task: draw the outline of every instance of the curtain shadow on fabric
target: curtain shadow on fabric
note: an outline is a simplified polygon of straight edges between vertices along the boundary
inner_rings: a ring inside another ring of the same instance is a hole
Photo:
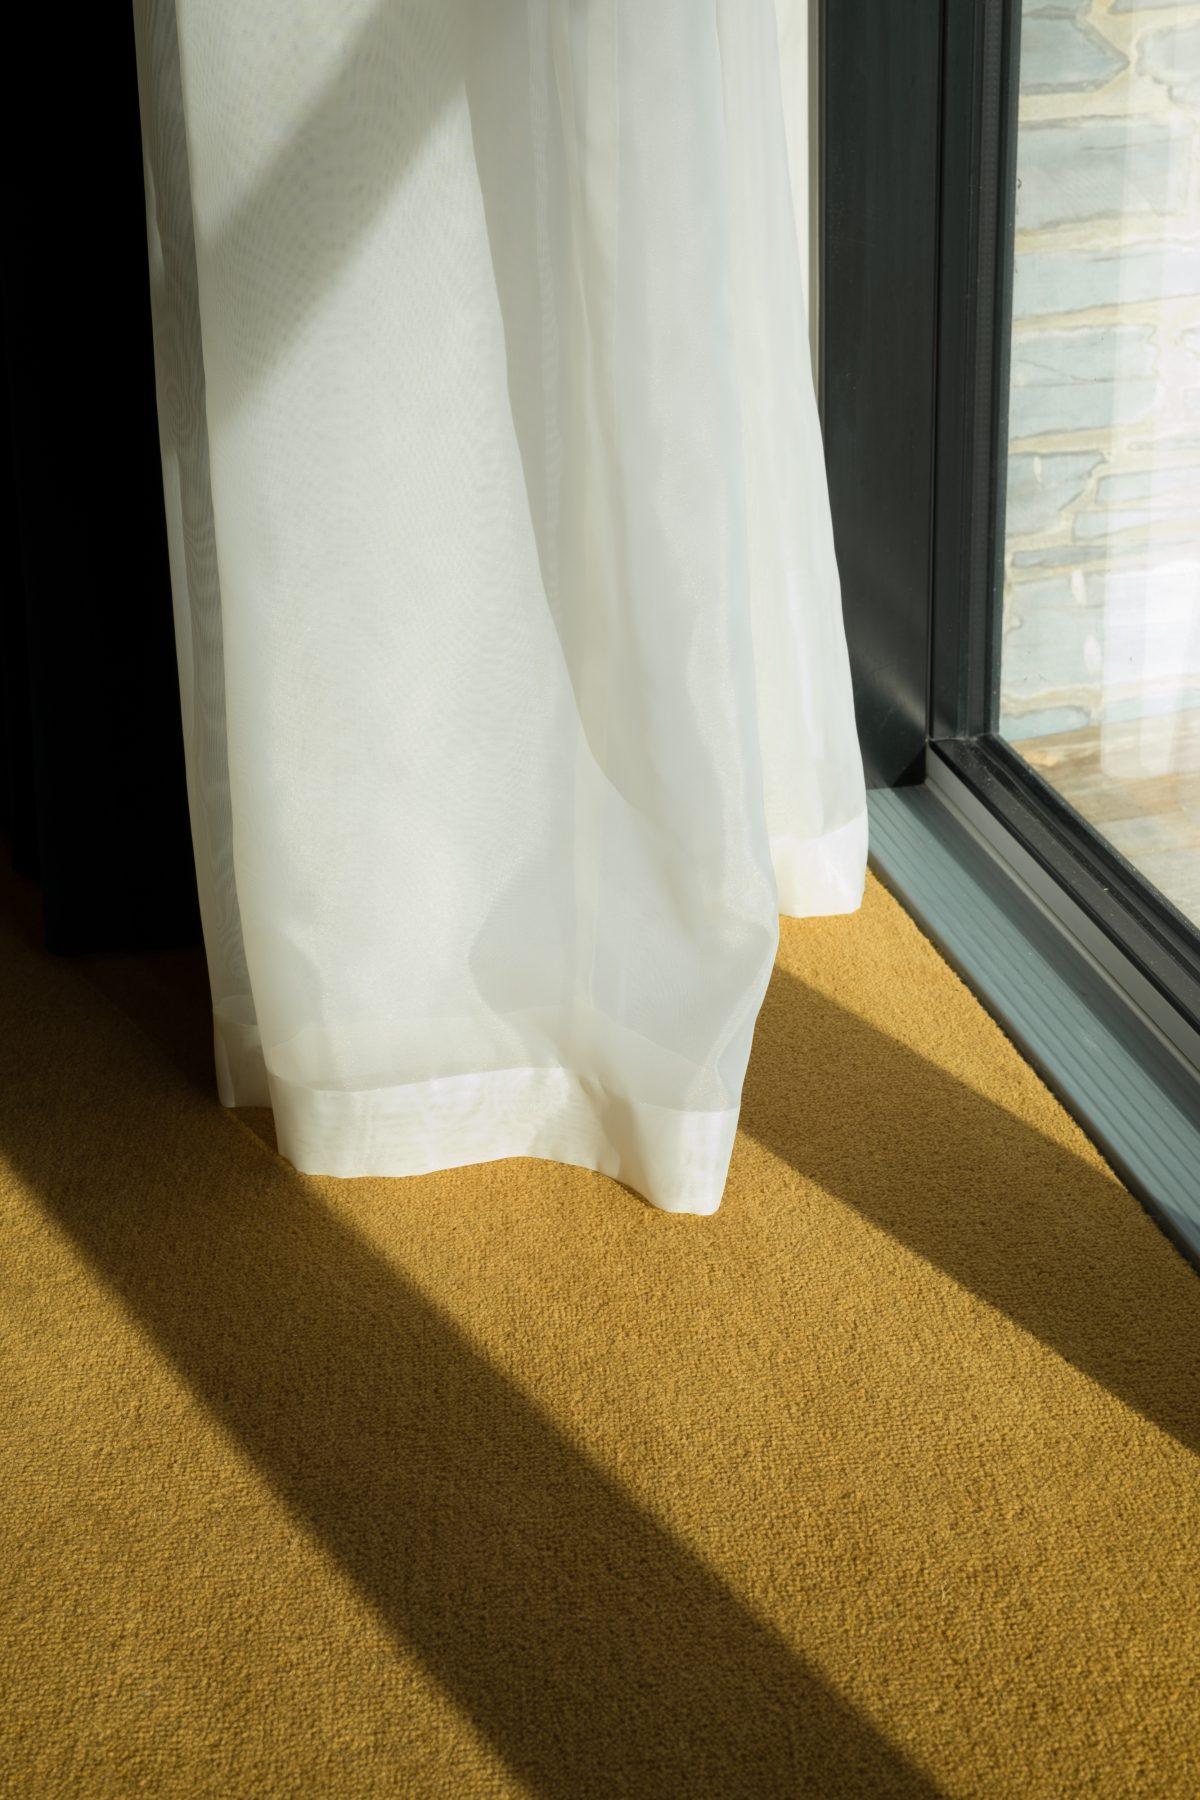
[[[435,130],[442,111],[461,92],[466,66],[465,0],[374,0],[341,45],[333,74],[313,94],[251,186],[225,209],[203,243],[203,255],[217,268],[233,266],[241,277],[236,337],[231,347],[238,369],[224,400],[245,404],[294,346],[312,314],[340,279]],[[523,12],[523,0],[494,0],[486,10],[471,6],[472,53],[485,64],[504,24]],[[341,170],[336,209],[312,206],[312,171]],[[402,65],[396,58],[397,16],[402,13],[406,53]],[[280,281],[286,281],[287,305],[280,306]],[[160,71],[177,86],[179,71]]]
[[[38,1191],[52,1217],[305,1528],[337,1560],[399,1642],[413,1651],[532,1792],[552,1796],[623,1792],[669,1796],[845,1793],[932,1796],[937,1790],[663,1525],[650,1515],[476,1350],[455,1323],[388,1261],[331,1214],[311,1185],[202,1105],[156,1052],[125,1034],[113,1059],[113,1019],[75,971],[58,971],[62,985],[45,1005],[45,971],[4,925],[4,997],[4,1044],[21,1043],[22,1068],[56,1091],[54,1105],[5,1107],[1,1151],[12,1171]],[[65,1030],[96,1072],[88,1086],[58,1078]],[[176,1007],[167,1027],[193,1070],[197,1059]],[[161,1118],[169,1111],[180,1161],[161,1156]]]

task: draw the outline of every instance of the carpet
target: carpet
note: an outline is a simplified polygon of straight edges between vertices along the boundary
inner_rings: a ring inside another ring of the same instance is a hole
[[[401,1181],[301,1178],[274,1153],[268,1115],[223,1113],[213,1094],[203,966],[192,953],[66,962],[36,950],[24,890],[12,888],[0,927],[0,1298],[4,1431],[0,1452],[2,1789],[20,1795],[788,1796],[797,1795],[1193,1795],[1200,1790],[1200,1280],[892,897],[872,878],[858,915],[783,923],[778,964],[759,1023],[727,1194],[714,1218],[663,1215],[609,1178],[522,1159]]]

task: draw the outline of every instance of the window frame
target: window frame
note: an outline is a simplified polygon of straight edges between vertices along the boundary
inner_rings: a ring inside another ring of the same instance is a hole
[[[1021,0],[918,0],[911,8],[880,9],[869,0],[813,0],[820,72],[818,211],[821,235],[818,385],[860,737],[870,787],[901,786],[927,778],[959,785],[990,817],[992,846],[1014,863],[1031,856],[1065,898],[1098,928],[1115,979],[1129,969],[1156,994],[1190,1044],[1200,1032],[1200,932],[996,732],[1000,656]],[[889,297],[883,325],[862,292]]]

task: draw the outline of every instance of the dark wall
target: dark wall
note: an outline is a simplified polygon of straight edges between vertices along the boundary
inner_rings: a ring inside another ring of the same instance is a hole
[[[71,14],[69,57],[53,9],[25,8],[6,26],[7,78],[2,122],[5,199],[0,287],[6,412],[0,494],[0,601],[2,820],[16,865],[41,883],[47,944],[58,950],[113,948],[195,940],[199,928],[187,814],[153,379],[144,202],[132,29],[129,9],[85,8]]]

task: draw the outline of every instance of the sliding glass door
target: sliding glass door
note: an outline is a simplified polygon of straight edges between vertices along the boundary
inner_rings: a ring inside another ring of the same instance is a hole
[[[1200,925],[1200,4],[1148,4],[1146,0],[1023,0],[1017,86],[1001,629],[996,729],[1021,758],[1185,918]]]
[[[1177,1045],[1200,1046],[1200,0],[917,0],[902,9],[864,0],[825,0],[821,8],[821,364],[826,453],[863,749],[873,786],[930,781],[959,800],[1003,857],[1087,933],[1115,980],[1140,993]]]

